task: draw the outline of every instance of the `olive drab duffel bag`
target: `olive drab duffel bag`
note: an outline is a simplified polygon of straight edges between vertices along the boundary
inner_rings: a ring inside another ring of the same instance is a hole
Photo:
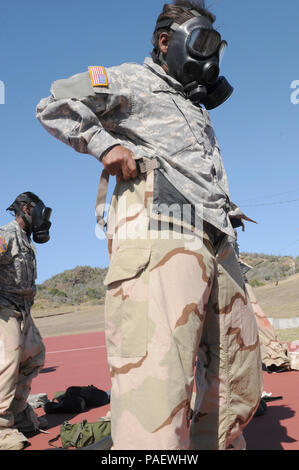
[[[111,421],[104,418],[96,422],[91,423],[85,420],[79,423],[72,424],[67,421],[64,422],[60,429],[60,434],[53,439],[48,442],[52,447],[58,447],[52,444],[60,438],[61,438],[62,447],[66,449],[70,447],[80,448],[88,446],[94,443],[99,441],[103,438],[111,434]]]

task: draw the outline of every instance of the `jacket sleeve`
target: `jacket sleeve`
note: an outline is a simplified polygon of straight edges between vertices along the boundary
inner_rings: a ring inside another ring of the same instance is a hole
[[[51,96],[41,100],[37,107],[36,114],[37,118],[46,130],[52,135],[58,139],[74,148],[77,152],[89,154],[100,160],[107,151],[114,146],[121,144],[121,140],[113,135],[113,120],[106,119],[111,113],[115,114],[118,107],[123,106],[124,98],[121,94],[121,80],[116,81],[113,87],[105,88],[101,88],[95,91],[91,84],[89,73],[85,73],[76,75],[66,80],[60,80],[52,84],[51,92]]]

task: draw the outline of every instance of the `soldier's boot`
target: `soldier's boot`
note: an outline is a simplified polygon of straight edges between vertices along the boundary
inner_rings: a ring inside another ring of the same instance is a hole
[[[14,427],[18,429],[22,433],[26,435],[24,436],[35,434],[48,427],[48,420],[44,417],[38,417],[31,406],[28,404],[24,410],[15,416]]]
[[[20,432],[16,429],[10,428],[0,428],[0,450],[21,450],[30,445],[30,444],[27,438]]]

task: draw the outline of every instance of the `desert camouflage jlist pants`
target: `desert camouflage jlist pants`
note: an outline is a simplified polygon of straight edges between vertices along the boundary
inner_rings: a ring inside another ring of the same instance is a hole
[[[135,449],[160,450],[191,449],[211,449],[244,448],[242,430],[254,415],[262,393],[260,350],[256,322],[247,298],[244,284],[233,249],[224,236],[217,255],[207,236],[187,232],[183,235],[180,228],[172,225],[168,234],[164,224],[158,226],[152,223],[151,203],[153,195],[153,173],[145,177],[139,177],[135,180],[118,184],[113,197],[109,215],[108,227],[110,266],[105,282],[108,287],[106,301],[106,342],[112,382],[111,400],[113,450]],[[199,350],[200,361],[200,388],[197,401],[201,406],[196,411],[190,428],[190,402],[194,384],[195,361]]]
[[[14,417],[19,413],[25,409],[30,391],[32,381],[44,364],[45,352],[45,348],[41,337],[30,315],[27,315],[24,322],[20,312],[5,308],[0,306],[0,428],[12,427],[14,423]]]
[[[258,303],[252,288],[249,283],[246,283],[246,287],[250,301],[252,305],[258,326],[259,335],[261,347],[261,355],[263,364],[267,367],[274,365],[278,367],[283,367],[290,368],[290,359],[287,345],[283,345],[278,339],[276,334],[269,320],[265,315],[261,307]]]

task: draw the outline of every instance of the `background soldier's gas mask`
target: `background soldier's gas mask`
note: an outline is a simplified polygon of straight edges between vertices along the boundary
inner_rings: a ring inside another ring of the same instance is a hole
[[[43,202],[35,195],[32,193],[28,192],[20,194],[13,203],[7,210],[14,211],[16,214],[21,216],[25,223],[25,230],[29,236],[33,235],[33,240],[37,243],[41,244],[45,243],[49,241],[50,237],[49,231],[51,226],[50,217],[51,217],[52,209],[45,206]],[[33,208],[30,216],[24,212],[22,207],[27,204]]]
[[[213,109],[219,106],[223,103],[231,96],[233,89],[225,78],[219,76],[220,72],[220,64],[223,53],[227,46],[227,42],[222,40],[220,34],[214,29],[210,20],[206,17],[201,15],[195,10],[190,11],[195,16],[181,25],[176,24],[171,20],[166,20],[157,24],[156,30],[161,28],[168,27],[172,32],[167,52],[164,56],[161,52],[159,57],[160,61],[167,66],[169,74],[183,85],[187,97],[193,102],[203,104],[208,110]]]

